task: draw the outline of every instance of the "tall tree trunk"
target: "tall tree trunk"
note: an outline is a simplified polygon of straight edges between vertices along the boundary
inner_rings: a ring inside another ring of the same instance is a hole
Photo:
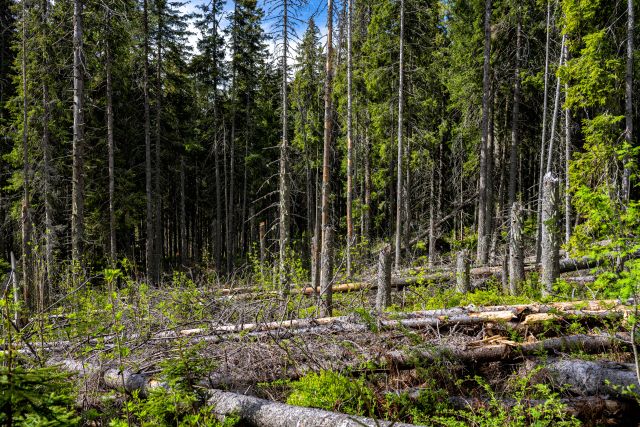
[[[428,237],[429,241],[428,246],[428,268],[430,269],[434,267],[436,252],[436,239],[435,235],[436,221],[435,183],[436,176],[435,171],[436,168],[435,163],[435,159],[432,159],[432,163],[430,169],[429,194],[429,224]]]
[[[479,201],[478,208],[478,236],[477,253],[476,257],[479,264],[487,264],[489,253],[489,240],[490,234],[486,227],[491,208],[488,204],[488,178],[489,137],[490,79],[489,69],[490,65],[491,43],[491,22],[492,0],[485,0],[485,6],[484,29],[484,54],[483,77],[482,120],[482,137],[480,151]]]
[[[542,198],[543,180],[545,160],[546,138],[548,103],[549,49],[550,51],[550,32],[551,10],[551,0],[547,0],[546,31],[545,54],[544,87],[543,112],[543,116],[541,136],[539,174],[538,178],[537,223],[536,256],[536,263],[540,263],[541,259],[541,244],[542,234],[541,236],[542,226],[541,220],[542,212]]]
[[[162,103],[163,92],[162,85],[162,42],[163,44],[162,36],[164,29],[163,15],[164,13],[164,0],[156,0],[156,5],[158,17],[158,27],[156,35],[156,103],[155,142],[155,151],[154,196],[154,232],[153,259],[155,275],[154,279],[156,283],[160,283],[161,271],[161,262],[163,255],[163,251],[162,240],[163,236],[162,229],[162,199],[160,193],[161,145]]]
[[[280,292],[284,295],[289,294],[289,283],[287,271],[286,260],[289,243],[289,221],[290,223],[289,203],[290,191],[288,177],[288,114],[287,83],[288,69],[287,65],[288,47],[288,0],[283,0],[283,40],[281,96],[282,96],[282,110],[281,114],[282,128],[282,137],[280,149],[280,164],[279,185],[280,189],[279,214],[279,276]]]
[[[47,75],[43,80],[43,133],[42,140],[43,162],[43,194],[45,214],[45,276],[44,281],[41,285],[42,305],[44,306],[38,307],[40,311],[44,309],[50,293],[54,274],[55,263],[53,256],[54,237],[52,196],[51,155],[50,132],[49,126],[51,119],[51,111],[49,89],[49,81]],[[49,69],[48,19],[49,7],[49,0],[43,0],[43,24],[44,32],[43,37],[45,45],[43,49],[43,62],[45,69]]]
[[[363,238],[369,241],[371,237],[371,190],[372,186],[371,179],[371,149],[368,130],[368,126],[365,126],[364,134],[364,188],[363,219],[364,229]]]
[[[321,216],[322,237],[321,242],[320,283],[323,315],[332,316],[332,285],[331,240],[330,235],[332,231],[330,221],[330,168],[331,154],[332,122],[333,118],[332,111],[333,67],[333,47],[332,42],[333,20],[333,0],[327,0],[327,35],[326,74],[324,92],[324,131],[323,154],[322,185]]]
[[[402,169],[403,163],[403,121],[404,99],[404,0],[400,0],[400,34],[399,67],[398,108],[397,151],[396,211],[395,248],[395,259],[394,266],[395,270],[399,269],[401,258],[402,224],[403,196],[403,173]]]
[[[512,112],[511,141],[510,153],[509,172],[508,197],[508,205],[511,209],[516,198],[517,176],[517,169],[519,145],[519,120],[520,98],[520,72],[521,32],[522,28],[521,19],[520,8],[518,8],[518,16],[516,40],[516,49],[514,81],[513,107]]]
[[[153,255],[154,236],[153,221],[153,201],[152,178],[151,145],[149,86],[149,29],[148,6],[148,0],[144,0],[143,5],[144,60],[143,75],[144,109],[144,126],[145,148],[145,182],[146,204],[146,240],[145,244],[146,272],[147,280],[153,282],[156,275],[154,268]]]
[[[554,142],[556,134],[557,119],[559,114],[560,102],[561,84],[560,77],[557,77],[555,96],[550,136],[549,140],[547,156],[547,162],[546,171],[547,173],[551,172],[552,167],[553,163],[553,156]],[[564,58],[565,51],[566,35],[563,35],[562,39],[560,55],[559,62],[559,67],[562,67]]]
[[[351,278],[352,270],[351,247],[353,243],[353,221],[352,217],[353,181],[353,152],[352,129],[352,29],[352,17],[353,9],[352,0],[347,0],[347,196],[346,216],[347,230],[346,255],[346,276]]]
[[[234,184],[234,156],[236,127],[235,108],[235,98],[233,101],[231,131],[230,138],[228,144],[229,149],[228,194],[226,219],[227,224],[226,237],[226,253],[227,257],[226,261],[227,267],[227,273],[230,274],[233,269],[235,245],[234,226]]]
[[[30,177],[31,169],[29,161],[28,132],[29,123],[28,120],[28,93],[27,70],[27,9],[26,2],[22,1],[22,53],[21,57],[23,116],[22,138],[23,174],[22,230],[22,248],[23,292],[24,300],[28,308],[33,309],[35,305],[33,290],[34,283],[33,279],[32,230],[30,200]]]
[[[74,62],[74,83],[73,96],[74,100],[73,117],[73,149],[72,192],[72,258],[74,263],[78,264],[82,262],[84,235],[84,125],[84,84],[83,61],[83,0],[74,0],[73,30]]]
[[[213,112],[214,134],[214,156],[216,212],[214,229],[215,255],[216,268],[219,273],[222,268],[222,234],[223,230],[222,221],[222,208],[221,189],[220,166],[220,151],[218,133],[218,92],[217,88],[218,82],[218,35],[217,31],[218,27],[216,3],[212,2],[213,27],[212,27],[214,44],[213,47],[213,55],[214,59],[213,64]]]
[[[568,243],[570,239],[572,230],[571,223],[571,205],[570,182],[570,165],[572,149],[572,135],[571,110],[566,107],[565,112],[565,189],[565,242]],[[565,62],[568,58],[568,47],[565,45]],[[569,90],[569,84],[565,83],[565,98]],[[567,258],[569,255],[567,252]]]
[[[109,205],[109,234],[110,238],[109,253],[111,263],[115,263],[116,259],[116,235],[115,212],[115,181],[114,158],[114,128],[113,105],[112,70],[111,50],[109,42],[109,35],[107,35],[105,53],[106,58],[105,62],[106,82],[106,101],[107,131],[108,157],[108,183]],[[110,9],[107,13],[107,28],[110,28]]]
[[[180,244],[179,248],[180,256],[180,262],[184,265],[188,258],[187,245],[187,236],[186,213],[186,200],[185,177],[185,166],[184,155],[180,155],[180,160],[180,227],[179,240]]]
[[[634,50],[634,29],[635,25],[634,14],[634,0],[627,0],[627,48],[626,63],[625,86],[625,141],[630,149],[633,145],[633,80]],[[631,173],[629,163],[629,157],[625,156],[624,161],[624,165],[622,187],[622,200],[625,205],[629,202],[631,183],[630,184]]]

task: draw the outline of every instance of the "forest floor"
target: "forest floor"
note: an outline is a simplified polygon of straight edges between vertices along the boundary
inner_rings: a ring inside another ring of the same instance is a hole
[[[280,296],[266,285],[247,287],[247,283],[196,283],[185,274],[175,274],[170,282],[158,289],[135,281],[120,272],[111,271],[99,287],[86,282],[69,288],[67,297],[53,309],[31,322],[13,341],[13,348],[26,358],[71,372],[77,382],[78,404],[85,425],[155,425],[159,424],[210,425],[226,414],[228,426],[239,419],[251,425],[334,425],[338,421],[296,423],[288,405],[272,413],[252,413],[262,406],[234,403],[229,410],[213,391],[222,389],[230,393],[223,396],[232,400],[242,395],[364,417],[354,425],[376,425],[378,420],[430,425],[636,425],[640,412],[634,388],[638,386],[630,335],[635,311],[633,301],[596,300],[583,271],[564,274],[565,293],[538,303],[539,296],[525,292],[538,281],[534,274],[524,286],[523,296],[503,296],[498,280],[490,274],[476,280],[474,291],[464,294],[454,293],[450,280],[435,279],[432,273],[417,269],[401,272],[390,306],[383,314],[375,312],[375,291],[366,286],[366,278],[334,295],[334,318],[319,318],[317,297],[297,285],[288,296]]]

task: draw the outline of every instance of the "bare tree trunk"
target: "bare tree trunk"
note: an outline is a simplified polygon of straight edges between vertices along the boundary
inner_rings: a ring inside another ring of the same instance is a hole
[[[634,29],[635,25],[634,14],[634,0],[627,0],[627,51],[626,62],[625,85],[625,141],[629,148],[633,147],[633,85],[634,45]],[[630,196],[631,180],[631,173],[629,163],[630,160],[628,156],[624,157],[624,165],[622,185],[622,200],[625,205],[628,203]]]
[[[235,95],[232,101],[234,105],[232,108],[232,113],[231,133],[229,143],[229,160],[228,183],[228,194],[226,218],[226,257],[227,273],[230,274],[233,269],[235,244],[234,243],[234,217],[233,219],[234,211],[234,152],[236,128],[235,107]],[[235,76],[234,78],[234,86],[235,84]]]
[[[109,204],[109,234],[110,238],[109,252],[111,264],[116,262],[116,235],[115,212],[115,177],[114,154],[114,128],[113,105],[112,71],[111,50],[108,37],[107,35],[106,40],[105,54],[106,58],[106,100],[107,130],[108,158],[108,182]],[[110,9],[107,12],[107,27],[110,28]]]
[[[560,104],[561,82],[559,77],[557,77],[556,89],[555,93],[554,108],[552,119],[551,129],[547,157],[547,162],[546,171],[547,173],[551,172],[553,163],[553,153],[556,131],[557,121],[559,112]],[[563,35],[562,39],[560,55],[559,62],[559,67],[562,67],[564,58],[565,51],[566,35]]]
[[[161,148],[161,132],[162,116],[163,112],[162,107],[162,99],[163,95],[162,86],[162,54],[163,44],[162,35],[164,28],[163,13],[164,15],[163,2],[156,1],[158,18],[158,26],[156,36],[156,99],[155,146],[154,203],[154,232],[153,259],[155,276],[154,281],[160,284],[162,266],[161,262],[163,255],[163,250],[162,241],[163,237],[162,228],[162,199],[160,194]]]
[[[433,159],[430,172],[429,195],[429,226],[428,237],[429,241],[428,252],[428,268],[433,269],[436,253],[436,239],[435,234],[436,222],[435,215],[436,217],[435,187],[435,159]]]
[[[333,230],[329,224],[323,229],[322,242],[322,249],[320,271],[320,285],[321,311],[323,317],[332,317],[333,309],[332,301],[333,293]]]
[[[283,0],[283,43],[282,66],[282,87],[281,91],[282,99],[282,137],[280,151],[280,168],[279,185],[280,189],[279,214],[279,278],[280,292],[284,295],[289,294],[289,283],[287,271],[286,260],[289,243],[289,194],[290,192],[288,178],[288,117],[287,80],[288,70],[287,66],[288,44],[288,0]]]
[[[216,268],[219,273],[222,268],[222,191],[219,189],[222,184],[220,177],[220,147],[218,135],[218,61],[218,22],[216,16],[218,12],[215,2],[212,3],[213,25],[212,27],[214,43],[213,48],[213,55],[214,59],[213,66],[213,113],[214,135],[213,150],[215,175],[216,197],[216,223],[214,228],[215,236],[215,250]]]
[[[523,208],[520,202],[515,202],[511,205],[510,220],[509,251],[509,266],[508,270],[509,276],[509,291],[511,295],[516,295],[520,283],[525,279],[524,258],[524,246],[522,238],[523,220]]]
[[[353,243],[353,227],[352,210],[353,188],[353,153],[352,130],[352,17],[353,9],[352,0],[347,0],[347,95],[347,196],[346,216],[347,230],[346,255],[346,273],[347,277],[351,277],[352,270],[351,247]]]
[[[180,261],[183,265],[187,260],[188,256],[187,249],[187,236],[186,213],[186,206],[185,175],[185,168],[184,155],[180,155],[180,224],[179,243]]]
[[[148,7],[148,0],[144,0],[143,5],[144,58],[143,77],[144,107],[144,126],[145,148],[145,182],[146,204],[146,240],[145,244],[146,272],[147,280],[153,282],[156,275],[154,268],[153,255],[154,236],[153,221],[153,201],[152,176],[150,121],[149,81],[149,30]]]
[[[332,42],[333,20],[333,0],[327,0],[327,41],[326,64],[326,76],[324,92],[324,102],[325,106],[324,117],[323,171],[322,176],[321,225],[322,229],[320,279],[321,296],[324,300],[323,307],[323,314],[330,317],[332,310],[332,284],[331,241],[330,236],[332,231],[330,223],[330,164],[332,129],[332,119],[333,61],[333,47]]]
[[[403,176],[402,170],[403,162],[403,121],[404,99],[404,0],[400,0],[400,31],[399,66],[398,107],[398,118],[397,141],[398,150],[397,155],[397,168],[396,211],[395,248],[395,259],[394,266],[397,271],[399,269],[401,260],[402,223],[403,197],[403,184],[402,186]]]
[[[215,181],[216,213],[216,217],[214,230],[215,236],[215,252],[216,268],[219,273],[222,268],[222,236],[223,232],[222,219],[222,193],[221,188],[222,184],[220,174],[220,150],[217,132],[214,143]]]
[[[571,110],[567,107],[565,110],[565,195],[564,193],[565,201],[565,242],[568,243],[570,239],[572,230],[571,223],[571,205],[570,182],[570,164],[572,152],[572,145]],[[565,97],[568,93],[569,87],[568,82],[565,86]],[[565,45],[565,57],[567,59],[568,49]],[[567,258],[569,255],[567,252]]]
[[[54,237],[52,195],[51,152],[50,135],[49,124],[51,120],[51,111],[49,91],[49,82],[47,76],[43,80],[43,135],[42,140],[43,162],[43,181],[44,189],[43,193],[45,216],[45,276],[44,281],[41,285],[42,293],[42,306],[38,307],[39,311],[43,311],[51,290],[55,264],[53,256]],[[48,25],[49,0],[43,0],[43,18],[45,47],[44,58],[43,62],[47,70],[49,66]]]
[[[376,305],[376,311],[381,312],[390,305],[391,299],[391,246],[387,244],[383,248],[379,253],[378,266],[377,288]]]
[[[371,150],[369,136],[367,127],[365,127],[364,157],[364,199],[363,214],[364,234],[363,236],[368,242],[371,237],[371,160],[370,158],[371,154]]]
[[[74,12],[73,19],[74,27],[73,34],[74,56],[74,85],[73,96],[74,100],[73,117],[73,160],[72,183],[72,261],[77,264],[81,263],[84,249],[83,245],[84,241],[84,124],[84,84],[83,61],[83,0],[74,0]]]
[[[263,282],[266,277],[266,273],[265,268],[267,260],[266,253],[266,224],[263,220],[259,225],[259,233],[260,255],[260,268]]]
[[[30,179],[31,169],[29,161],[28,132],[29,125],[28,110],[27,54],[27,9],[26,2],[22,1],[22,52],[21,56],[23,117],[22,135],[23,179],[22,226],[22,257],[23,291],[24,301],[29,309],[35,309],[33,271],[32,236],[32,227],[30,201]]]
[[[541,223],[542,211],[542,204],[543,180],[545,160],[546,138],[547,121],[548,99],[549,54],[550,46],[550,32],[551,10],[551,0],[547,0],[546,31],[545,56],[544,87],[543,112],[543,118],[541,135],[540,156],[538,195],[537,212],[537,228],[536,251],[536,262],[539,263],[541,259],[542,221]]]
[[[552,294],[555,281],[559,276],[559,226],[558,203],[558,180],[550,171],[544,176],[543,197],[542,222],[542,242],[541,264],[542,270],[541,275],[542,291],[543,297]]]
[[[484,43],[483,88],[482,109],[482,137],[480,151],[479,201],[478,210],[478,229],[477,260],[478,264],[486,264],[488,260],[489,250],[489,230],[486,229],[487,221],[486,217],[490,214],[491,207],[488,204],[488,178],[489,135],[490,81],[489,69],[490,65],[491,43],[491,22],[492,0],[485,0],[484,32],[485,34]]]
[[[456,291],[460,293],[467,293],[470,288],[470,272],[469,257],[468,252],[465,248],[457,253],[456,262]]]
[[[512,117],[511,140],[509,171],[508,198],[508,206],[512,207],[516,199],[517,175],[517,169],[519,146],[519,120],[520,98],[520,90],[521,84],[520,80],[521,40],[522,22],[521,24],[520,7],[518,10],[518,16],[516,42],[516,61],[514,77],[514,87]]]

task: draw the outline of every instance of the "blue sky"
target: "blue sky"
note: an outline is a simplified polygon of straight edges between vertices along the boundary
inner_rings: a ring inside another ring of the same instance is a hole
[[[296,32],[298,37],[301,37],[305,30],[309,17],[314,16],[315,21],[323,36],[326,34],[326,0],[306,0],[306,3],[298,9],[296,24]],[[269,13],[273,8],[272,0],[258,0],[258,4],[265,12],[265,18],[262,25],[266,33],[278,36],[274,32],[277,25],[276,17],[278,10]],[[187,4],[181,9],[185,12],[191,12],[196,11],[197,5],[206,3],[210,0],[187,0]],[[225,12],[229,12],[233,9],[234,3],[232,0],[226,0],[224,8]],[[194,46],[198,36],[195,34],[190,38],[190,43]],[[291,42],[291,48],[295,49],[299,41],[294,38]],[[272,53],[277,48],[272,41],[269,48]],[[222,23],[223,28],[227,25],[226,18]],[[195,33],[195,28],[190,29]],[[334,7],[338,6],[334,2]]]

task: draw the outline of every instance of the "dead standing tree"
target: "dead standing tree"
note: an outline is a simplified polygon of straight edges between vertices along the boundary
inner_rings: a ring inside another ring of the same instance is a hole
[[[324,102],[325,106],[324,117],[324,131],[323,154],[321,211],[321,230],[322,234],[321,243],[320,282],[320,295],[323,300],[322,307],[323,316],[331,316],[332,310],[332,264],[331,255],[332,251],[330,215],[330,166],[332,127],[332,121],[333,57],[332,35],[333,29],[333,0],[327,0],[327,36],[326,59],[326,75],[324,91]]]
[[[550,171],[545,176],[543,182],[542,225],[541,254],[541,272],[542,292],[543,296],[551,295],[553,287],[555,281],[559,275],[559,220],[558,201],[559,197],[558,190],[559,185],[558,180]]]

